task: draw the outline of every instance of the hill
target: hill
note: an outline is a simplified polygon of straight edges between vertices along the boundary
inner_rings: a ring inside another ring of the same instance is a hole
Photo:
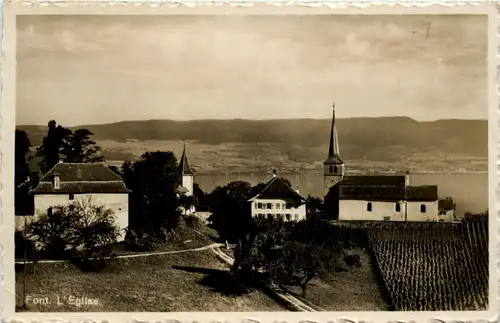
[[[94,138],[103,148],[107,159],[116,160],[126,160],[138,157],[144,150],[167,149],[180,149],[179,144],[183,141],[190,141],[190,152],[196,156],[200,168],[206,170],[218,170],[244,166],[248,168],[280,164],[293,169],[318,169],[327,152],[331,119],[289,119],[287,120],[201,120],[183,121],[163,120],[127,121],[109,124],[91,125],[84,125],[73,128],[87,128],[95,134]],[[485,170],[488,148],[487,120],[442,120],[427,122],[421,122],[405,117],[385,117],[383,118],[350,118],[337,120],[338,133],[342,158],[349,162],[355,167],[366,162],[381,162],[396,167],[426,167],[431,169],[457,167],[469,170]],[[38,146],[46,132],[46,126],[21,125],[17,127],[27,132],[32,143]],[[256,155],[259,159],[258,165],[251,164]]]

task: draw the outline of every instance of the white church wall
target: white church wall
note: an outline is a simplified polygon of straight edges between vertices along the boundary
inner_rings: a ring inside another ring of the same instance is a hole
[[[438,221],[438,200],[434,201],[407,201],[407,208],[408,210],[407,215],[407,221]]]
[[[281,217],[286,221],[288,220],[293,221],[298,221],[302,220],[306,218],[306,207],[305,203],[295,208],[290,205],[286,200],[282,199],[257,199],[251,202],[251,214],[252,218],[261,216],[264,217],[271,216],[276,218]],[[287,220],[287,215],[290,217]]]
[[[404,221],[405,209],[405,205],[403,201],[393,202],[372,201],[358,200],[339,200],[339,220],[364,221]],[[399,210],[398,212],[396,204],[399,204]],[[369,205],[369,204],[371,204],[371,211]]]

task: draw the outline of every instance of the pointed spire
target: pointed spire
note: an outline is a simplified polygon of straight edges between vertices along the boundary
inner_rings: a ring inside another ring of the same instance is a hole
[[[330,137],[329,146],[329,150],[328,157],[325,163],[342,163],[342,162],[339,155],[339,147],[337,133],[335,123],[335,104],[334,102],[332,106],[333,110],[333,113],[332,120]]]
[[[188,163],[187,157],[186,154],[186,146],[184,142],[183,150],[180,162],[179,163],[179,171],[181,175],[193,175],[193,172]]]

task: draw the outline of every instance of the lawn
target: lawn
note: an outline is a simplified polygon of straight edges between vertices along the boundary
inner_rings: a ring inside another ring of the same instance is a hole
[[[38,264],[35,273],[28,276],[27,283],[27,295],[36,298],[46,298],[50,303],[38,304],[28,303],[28,311],[58,312],[83,311],[157,311],[165,312],[172,311],[182,312],[187,311],[284,311],[285,309],[264,293],[257,291],[239,296],[233,295],[234,288],[230,284],[229,274],[225,265],[220,262],[211,250],[167,255],[120,259],[116,259],[100,273],[85,273],[68,263]],[[17,306],[22,305],[22,273],[16,273]],[[74,299],[70,305],[70,296],[97,300],[98,304],[76,306]]]
[[[362,266],[358,268],[353,268],[346,271],[335,273],[327,280],[314,279],[308,286],[306,298],[301,297],[301,289],[297,286],[286,286],[293,296],[314,308],[319,307],[324,310],[331,311],[387,311],[389,308],[383,296],[377,281],[370,258],[367,252],[359,249],[354,251],[360,256]]]

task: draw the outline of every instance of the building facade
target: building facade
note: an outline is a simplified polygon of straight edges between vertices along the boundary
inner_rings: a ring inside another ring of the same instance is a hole
[[[43,214],[50,214],[53,207],[68,205],[74,203],[81,203],[81,205],[91,205],[102,206],[113,211],[116,223],[120,231],[119,241],[123,240],[125,236],[125,230],[128,226],[129,220],[129,191],[121,177],[112,171],[103,163],[64,163],[62,162],[57,164],[41,178],[39,183],[36,188],[31,192],[34,194],[34,215],[26,220],[29,221],[38,217]],[[20,222],[16,225],[19,230],[23,228],[23,224]]]
[[[345,175],[345,164],[340,157],[339,146],[335,121],[335,106],[333,106],[333,116],[331,125],[328,158],[324,161],[325,212],[328,217],[335,220],[368,221],[449,221],[450,217],[444,214],[439,210],[438,195],[438,189],[437,185],[412,186],[410,182],[410,174],[402,175]]]
[[[295,190],[291,187],[283,180],[274,174],[272,178],[257,195],[249,199],[251,210],[251,214],[252,218],[267,218],[271,217],[284,220],[285,221],[300,221],[306,218],[306,200]]]

